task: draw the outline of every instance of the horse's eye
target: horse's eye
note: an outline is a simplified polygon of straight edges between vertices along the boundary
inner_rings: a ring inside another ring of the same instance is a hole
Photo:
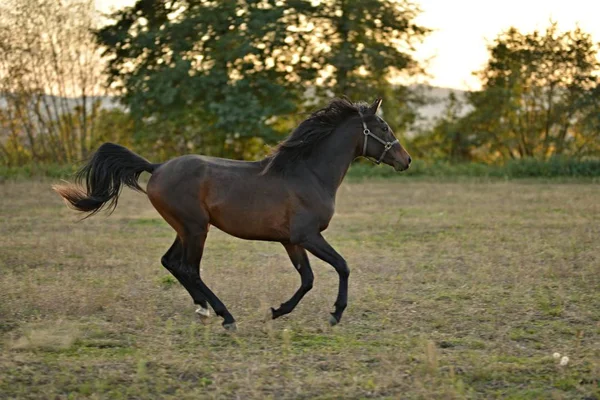
[[[388,126],[384,126],[383,129],[384,132],[387,132],[388,130]]]

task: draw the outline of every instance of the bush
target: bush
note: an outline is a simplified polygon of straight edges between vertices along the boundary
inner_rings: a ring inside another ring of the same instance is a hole
[[[27,164],[27,165],[11,167],[0,165],[0,181],[6,179],[21,179],[42,177],[57,178],[67,178],[72,177],[78,167],[74,165],[48,164]]]
[[[512,160],[502,165],[475,163],[450,163],[446,161],[437,161],[429,162],[416,160],[412,163],[411,168],[400,174],[396,173],[390,166],[381,165],[377,166],[361,161],[355,162],[349,172],[349,178],[362,178],[379,177],[383,178],[394,177],[426,176],[431,177],[480,177],[487,178],[492,177],[508,179],[521,178],[534,178],[575,177],[579,178],[600,177],[600,160],[577,160],[565,157],[554,157],[546,161],[534,159],[528,159]]]
[[[465,177],[515,179],[517,178],[600,178],[600,160],[577,160],[564,157],[554,157],[547,161],[531,159],[512,160],[503,165],[491,165],[480,163],[451,163],[444,161],[427,162],[420,160],[415,160],[407,171],[400,173],[395,172],[393,168],[386,165],[373,165],[365,160],[360,160],[354,163],[349,170],[348,177],[354,179],[405,177],[425,177],[442,178]],[[0,179],[20,179],[38,177],[70,179],[79,166],[52,164],[29,164],[19,167],[12,167],[0,166]]]
[[[545,162],[534,159],[511,160],[504,166],[505,174],[510,177],[596,177],[600,176],[600,160],[587,160],[583,161],[572,159],[565,157],[554,157]]]

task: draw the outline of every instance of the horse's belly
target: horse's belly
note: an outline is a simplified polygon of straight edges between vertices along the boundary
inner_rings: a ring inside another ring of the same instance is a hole
[[[229,205],[216,205],[210,208],[210,223],[225,232],[232,235],[243,239],[277,241],[284,241],[289,240],[290,235],[288,223],[285,210],[281,205],[255,204],[249,202],[242,205],[235,206]]]

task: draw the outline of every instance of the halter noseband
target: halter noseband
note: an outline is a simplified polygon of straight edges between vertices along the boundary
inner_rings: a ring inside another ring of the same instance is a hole
[[[386,154],[394,144],[399,143],[399,141],[397,138],[391,142],[387,142],[376,136],[370,131],[365,122],[362,112],[359,111],[359,113],[363,127],[364,140],[362,156],[368,159],[376,164],[380,164]],[[368,140],[369,136],[376,140],[384,145],[384,149],[381,155],[378,160],[374,160],[366,155]]]

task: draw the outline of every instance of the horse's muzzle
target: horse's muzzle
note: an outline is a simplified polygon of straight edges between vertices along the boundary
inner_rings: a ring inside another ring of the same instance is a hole
[[[411,160],[410,155],[407,160],[408,161],[402,161],[398,160],[393,162],[393,166],[396,172],[399,172],[407,170],[410,166]]]

